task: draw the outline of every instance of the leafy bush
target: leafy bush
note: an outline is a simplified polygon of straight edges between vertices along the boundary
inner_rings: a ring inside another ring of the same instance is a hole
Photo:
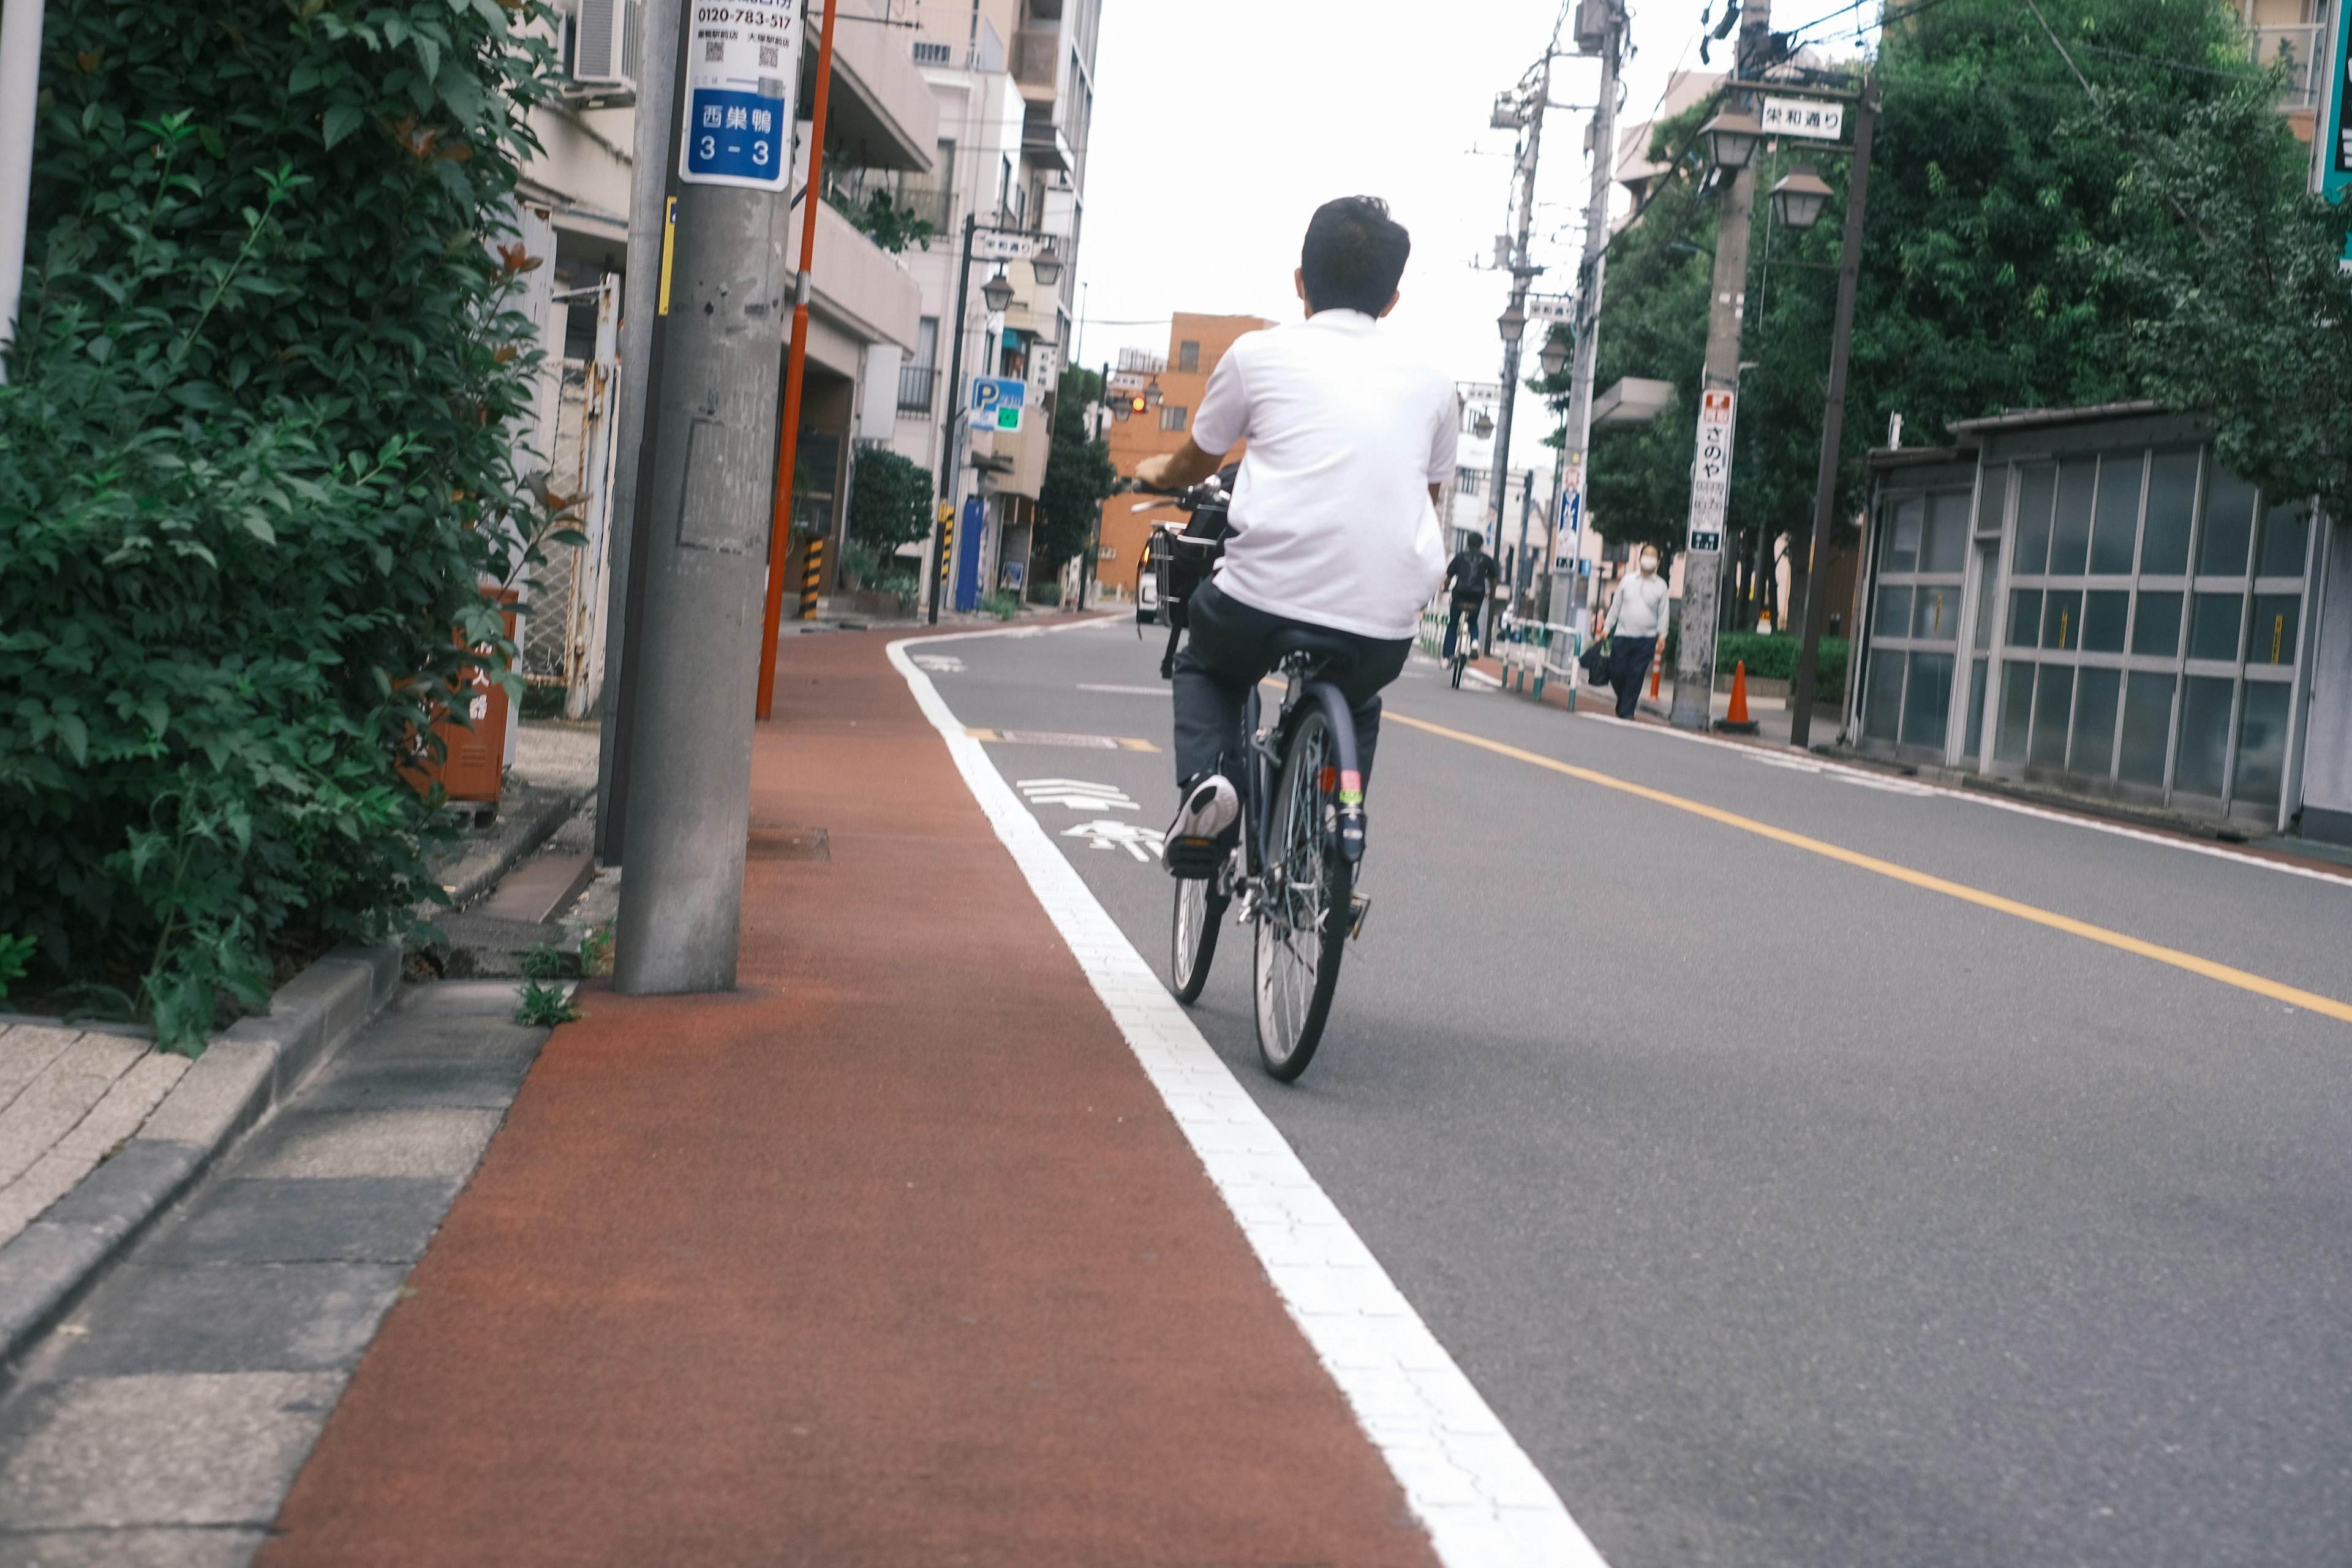
[[[898,547],[927,537],[930,530],[931,478],[928,472],[903,456],[879,448],[860,453],[856,459],[847,510],[846,530],[850,543],[871,547],[876,560],[888,557]]]
[[[887,189],[877,186],[857,198],[837,189],[826,192],[825,201],[879,247],[896,255],[915,245],[927,251],[938,230],[936,224],[919,216],[914,205],[895,204]]]
[[[1022,601],[1018,595],[1004,591],[998,591],[982,598],[979,607],[984,613],[995,616],[1000,619],[1009,621],[1018,618],[1022,613]]]
[[[49,0],[21,338],[0,401],[0,910],[37,944],[31,988],[134,991],[166,1047],[198,1048],[226,991],[250,1005],[264,1000],[273,952],[380,933],[439,889],[423,864],[436,814],[401,774],[418,735],[484,660],[511,655],[481,583],[508,580],[558,525],[520,483],[509,430],[529,406],[530,323],[506,307],[533,260],[499,238],[549,57],[494,0],[430,0],[367,8],[320,0],[222,0],[195,13],[161,0]],[[123,104],[155,107],[156,119],[129,121]]]
[[[1744,660],[1749,678],[1790,681],[1795,679],[1802,641],[1794,636],[1725,633],[1717,636],[1717,666],[1719,676],[1727,675]],[[1849,647],[1845,639],[1824,637],[1820,643],[1815,682],[1815,700],[1834,700],[1843,697]]]

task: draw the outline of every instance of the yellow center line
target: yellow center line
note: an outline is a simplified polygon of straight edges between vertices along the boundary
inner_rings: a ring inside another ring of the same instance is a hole
[[[1391,708],[1383,715],[1388,721],[1667,806],[1888,878],[2117,949],[2300,1008],[2352,1023],[2352,1005],[2191,954],[1905,867],[1686,798],[1654,789],[1509,745],[1409,717]]]

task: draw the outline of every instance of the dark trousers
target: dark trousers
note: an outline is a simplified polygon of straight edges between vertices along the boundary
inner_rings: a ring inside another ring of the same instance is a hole
[[[1457,629],[1466,617],[1473,653],[1477,646],[1479,623],[1483,599],[1456,597],[1450,600],[1449,616],[1443,646],[1443,658],[1451,659],[1455,652]]]
[[[1631,720],[1636,713],[1643,682],[1647,679],[1657,647],[1657,637],[1633,637],[1618,634],[1612,637],[1609,667],[1611,682],[1615,693],[1617,717]]]
[[[1308,625],[1249,606],[1223,595],[1213,579],[1195,591],[1188,605],[1188,637],[1173,666],[1174,731],[1177,781],[1181,784],[1205,773],[1240,765],[1246,699],[1251,689],[1279,662],[1270,645],[1278,632]],[[1320,634],[1350,648],[1351,656],[1328,666],[1323,678],[1339,689],[1353,715],[1360,771],[1370,779],[1381,710],[1381,690],[1402,672],[1412,639],[1383,640],[1318,626]]]

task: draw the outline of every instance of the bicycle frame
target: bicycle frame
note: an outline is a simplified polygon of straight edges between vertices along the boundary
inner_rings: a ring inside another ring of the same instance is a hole
[[[1278,666],[1287,683],[1282,707],[1274,724],[1261,731],[1262,689],[1253,688],[1246,700],[1244,723],[1248,758],[1242,775],[1244,867],[1240,890],[1246,895],[1244,917],[1253,915],[1266,878],[1275,791],[1297,713],[1307,701],[1315,702],[1326,714],[1338,758],[1338,806],[1336,826],[1342,854],[1353,865],[1360,860],[1365,842],[1366,813],[1352,714],[1338,687],[1315,678],[1319,668],[1307,653],[1292,653]]]

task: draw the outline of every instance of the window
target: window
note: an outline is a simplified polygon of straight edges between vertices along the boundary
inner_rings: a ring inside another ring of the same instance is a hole
[[[1455,484],[1458,494],[1474,496],[1482,494],[1487,477],[1485,471],[1466,467],[1457,468]]]
[[[944,43],[919,40],[912,45],[914,63],[919,66],[945,67],[950,64],[952,57],[951,46]]]
[[[1868,664],[1864,687],[1863,721],[1866,737],[1937,753],[1944,751],[1952,706],[1974,496],[1969,489],[1953,489],[1888,497],[1880,512],[1876,548],[1879,580],[1870,605]]]
[[[1979,495],[2015,496],[2003,612],[1998,700],[1983,712],[1995,762],[2167,801],[2266,817],[2282,802],[2314,532],[2309,500],[2276,502],[2213,461],[2210,449],[2150,447],[2025,462],[1983,474]],[[1907,595],[1914,647],[1939,623],[1928,601],[1933,510],[1916,537],[1906,529],[1904,505],[1891,497],[1885,509],[1873,601],[1881,616],[1872,633],[1873,653]],[[1906,742],[1933,727],[1923,718],[1915,727],[1906,700],[1897,731]],[[1864,711],[1864,736],[1884,737],[1888,720]],[[2000,578],[1986,571],[1979,593],[1997,592]],[[1922,682],[1916,666],[1906,671],[1910,692]]]
[[[1198,374],[1200,367],[1200,343],[1195,341],[1186,341],[1180,343],[1177,368],[1181,373]]]
[[[1189,411],[1185,406],[1163,404],[1160,410],[1160,427],[1164,431],[1182,431],[1187,428]]]
[[[921,317],[919,321],[916,344],[910,361],[900,367],[898,404],[899,413],[928,416],[932,411],[938,376],[936,359],[940,323],[937,317]]]

